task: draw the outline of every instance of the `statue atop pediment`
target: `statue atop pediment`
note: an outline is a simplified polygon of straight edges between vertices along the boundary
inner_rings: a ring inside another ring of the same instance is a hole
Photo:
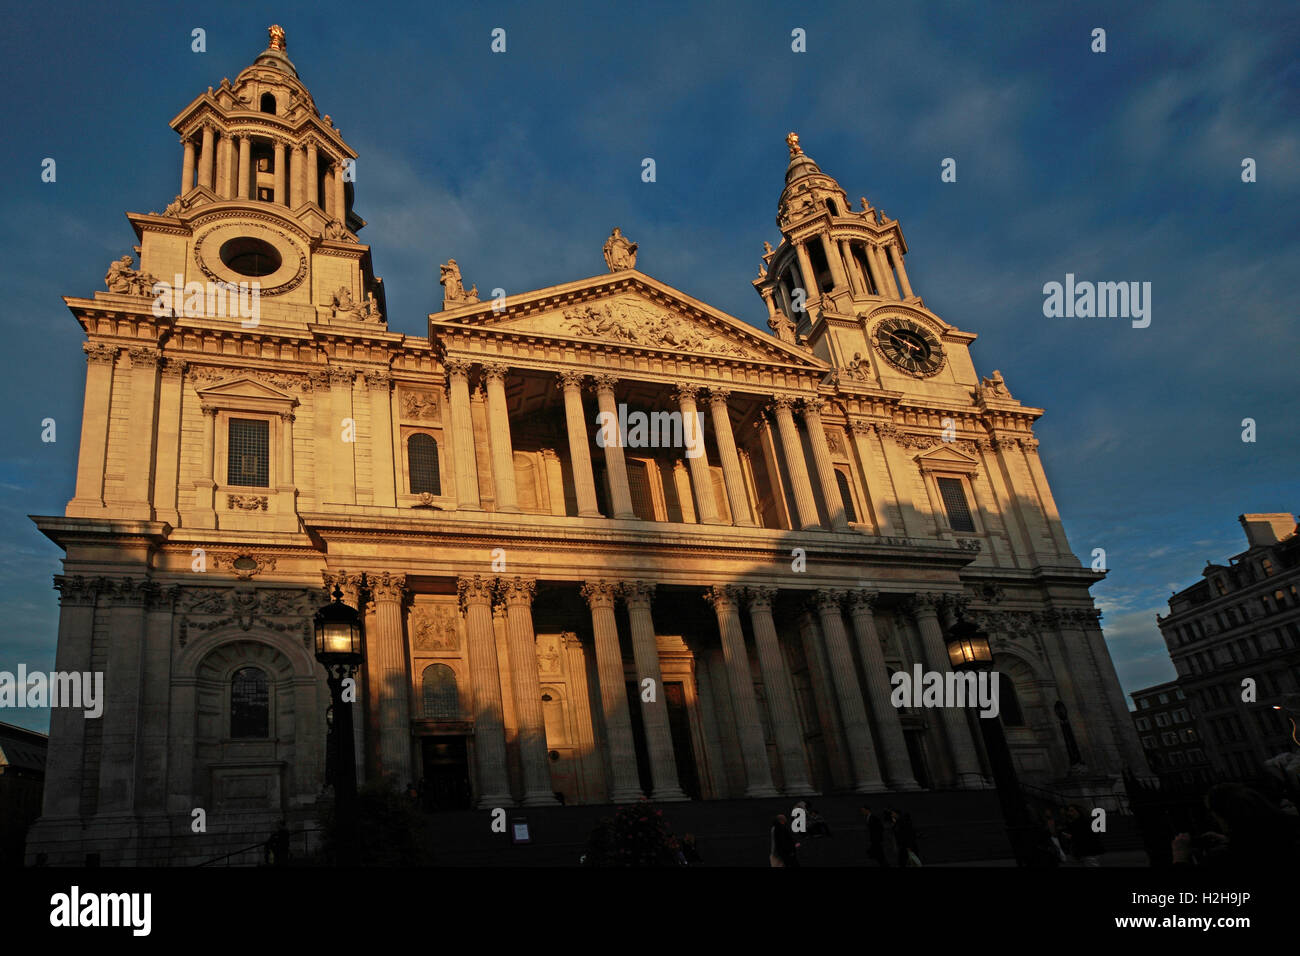
[[[606,241],[603,247],[604,257],[610,272],[617,272],[636,268],[638,244],[629,241],[621,232],[620,227],[614,227],[610,237]]]
[[[445,264],[440,265],[440,283],[444,288],[444,309],[453,308],[460,305],[477,303],[479,299],[476,284],[467,292],[463,287],[461,273],[456,260],[452,258]]]

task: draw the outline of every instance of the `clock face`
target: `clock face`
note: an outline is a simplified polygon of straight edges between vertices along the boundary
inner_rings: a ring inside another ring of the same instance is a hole
[[[936,373],[944,366],[945,358],[942,346],[937,337],[925,327],[909,319],[896,317],[883,320],[876,329],[875,338],[878,349],[891,364],[908,373],[921,376],[928,376]]]

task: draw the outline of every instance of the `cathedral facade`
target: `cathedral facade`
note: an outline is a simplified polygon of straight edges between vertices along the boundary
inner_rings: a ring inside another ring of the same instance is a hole
[[[1043,412],[1014,399],[1000,374],[980,378],[967,351],[974,337],[930,311],[908,281],[902,227],[820,170],[793,135],[776,217],[780,233],[754,280],[770,334],[637,271],[637,246],[615,229],[599,276],[491,300],[466,287],[455,259],[442,266],[443,303],[422,337],[393,333],[354,202],[351,149],[299,79],[277,27],[267,48],[243,73],[196,98],[170,122],[182,141],[180,194],[160,213],[130,214],[139,256],[111,264],[104,292],[64,300],[86,333],[87,378],[76,491],[64,514],[33,519],[65,552],[56,669],[106,674],[103,717],[53,711],[43,817],[29,836],[28,860],[155,864],[210,855],[221,834],[266,835],[282,820],[310,819],[325,784],[327,686],[312,649],[312,615],[336,586],[365,616],[365,655],[356,714],[359,777],[405,786],[422,779],[432,808],[463,808],[989,788],[992,775],[974,714],[960,708],[894,707],[891,674],[950,669],[944,636],[960,615],[990,632],[1007,740],[1022,781],[1114,806],[1123,768],[1147,772],[1088,589],[1100,578],[1071,553],[1040,459],[1032,425]],[[204,809],[210,839],[192,833],[194,810]]]

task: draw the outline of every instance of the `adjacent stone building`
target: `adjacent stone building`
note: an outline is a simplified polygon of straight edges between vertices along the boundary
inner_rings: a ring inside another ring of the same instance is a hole
[[[57,668],[106,671],[108,705],[98,721],[67,709],[54,712],[44,814],[27,848],[56,862],[157,863],[210,855],[222,834],[256,835],[310,818],[324,781],[326,684],[311,648],[311,615],[334,585],[365,612],[367,652],[358,733],[365,777],[424,782],[435,807],[727,798],[990,786],[981,737],[966,710],[893,708],[889,680],[895,670],[948,670],[944,633],[960,612],[991,630],[1010,746],[1025,780],[1112,806],[1123,767],[1147,773],[1088,589],[1101,576],[1081,566],[1067,541],[1032,432],[1041,411],[1013,398],[1000,374],[979,378],[967,350],[975,337],[932,313],[908,281],[902,226],[863,200],[857,208],[792,138],[777,210],[780,244],[767,248],[756,280],[770,335],[636,269],[638,247],[616,229],[604,246],[606,273],[487,302],[465,286],[455,259],[441,268],[445,300],[422,337],[390,332],[348,169],[355,154],[300,80],[277,27],[268,48],[239,77],[197,97],[171,121],[182,143],[180,194],[161,213],[129,214],[142,260],[114,262],[104,292],[65,300],[86,333],[87,382],[76,492],[63,515],[34,519],[65,551]],[[626,421],[626,441],[606,441],[605,421]],[[191,833],[193,809],[206,809],[209,834]],[[159,295],[156,281],[184,285],[181,296]]]
[[[1202,742],[1202,734],[1184,692],[1175,680],[1131,693],[1137,709],[1131,715],[1150,768],[1166,786],[1188,788],[1210,783],[1213,779],[1213,773]]]
[[[1296,520],[1290,512],[1239,515],[1249,547],[1222,565],[1207,562],[1199,582],[1169,597],[1170,615],[1156,618],[1178,675],[1177,683],[1193,706],[1204,738],[1205,750],[1217,778],[1246,781],[1263,774],[1263,761],[1293,749],[1291,717],[1300,716],[1300,547]]]

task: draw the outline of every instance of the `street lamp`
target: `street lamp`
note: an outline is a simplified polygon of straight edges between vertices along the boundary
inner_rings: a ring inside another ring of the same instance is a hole
[[[979,725],[993,775],[1009,839],[1018,865],[1029,866],[1034,860],[1034,836],[1036,829],[1025,804],[1001,722],[998,716],[982,717],[977,714],[974,721]],[[1000,676],[994,669],[989,635],[974,624],[959,618],[949,630],[947,648],[951,667],[958,672],[987,672],[990,680],[999,680]]]
[[[351,703],[343,700],[344,681],[355,678],[363,658],[363,627],[358,610],[344,603],[342,591],[337,585],[332,593],[333,601],[319,609],[314,617],[316,659],[325,667],[331,696],[331,706],[327,716],[333,771],[326,779],[334,785],[340,863],[356,863],[356,776],[352,710]]]

